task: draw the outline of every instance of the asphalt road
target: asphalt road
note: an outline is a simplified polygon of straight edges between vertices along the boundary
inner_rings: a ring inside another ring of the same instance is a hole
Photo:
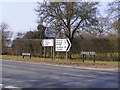
[[[2,83],[4,87],[11,87],[28,88],[118,88],[118,72],[111,71],[99,70],[84,69],[78,68],[67,67],[55,66],[50,65],[36,64],[25,63],[12,61],[2,61]]]

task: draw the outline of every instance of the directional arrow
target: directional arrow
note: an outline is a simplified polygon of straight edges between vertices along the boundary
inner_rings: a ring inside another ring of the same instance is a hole
[[[67,39],[68,44],[69,44],[66,51],[69,51],[71,47],[71,43],[69,39]]]

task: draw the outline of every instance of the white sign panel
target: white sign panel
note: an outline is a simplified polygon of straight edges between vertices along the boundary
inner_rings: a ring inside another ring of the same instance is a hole
[[[97,53],[95,52],[81,52],[81,54],[92,54],[93,55]]]
[[[69,51],[71,46],[70,40],[68,39],[56,39],[55,45],[56,43],[55,47],[56,45],[55,50],[56,51]]]
[[[41,43],[42,43],[42,46],[53,46],[54,41],[52,40],[54,39],[43,39]]]
[[[30,53],[22,53],[22,56],[26,55],[24,56],[30,56]]]

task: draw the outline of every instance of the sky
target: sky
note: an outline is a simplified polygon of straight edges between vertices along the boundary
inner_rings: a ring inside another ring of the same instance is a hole
[[[38,7],[37,6],[37,2],[0,2],[0,23],[3,22],[7,23],[9,26],[9,30],[15,33],[19,32],[23,33],[28,31],[31,30],[36,30],[37,25],[36,21],[37,19],[37,15],[35,14],[37,14],[34,10],[34,8]],[[100,10],[103,15],[105,15],[104,11],[106,8],[107,2],[102,2]]]
[[[36,8],[36,3],[34,2],[4,2],[6,3],[2,3],[2,22],[4,22],[8,24],[11,29],[15,32],[19,32],[17,31],[23,32],[30,29],[35,29],[36,27],[36,22],[37,16],[35,11],[34,10],[35,6]]]

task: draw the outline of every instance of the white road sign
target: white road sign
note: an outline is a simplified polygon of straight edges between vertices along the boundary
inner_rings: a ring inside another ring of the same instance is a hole
[[[43,39],[41,43],[43,47],[44,46],[53,46],[54,41],[52,40],[54,39]]]
[[[81,54],[88,54],[95,55],[97,53],[95,52],[81,52]]]
[[[22,56],[30,56],[30,53],[22,53]]]
[[[69,51],[71,46],[70,40],[68,39],[56,39],[55,45],[56,43],[55,47],[56,45],[55,50],[56,51]]]

